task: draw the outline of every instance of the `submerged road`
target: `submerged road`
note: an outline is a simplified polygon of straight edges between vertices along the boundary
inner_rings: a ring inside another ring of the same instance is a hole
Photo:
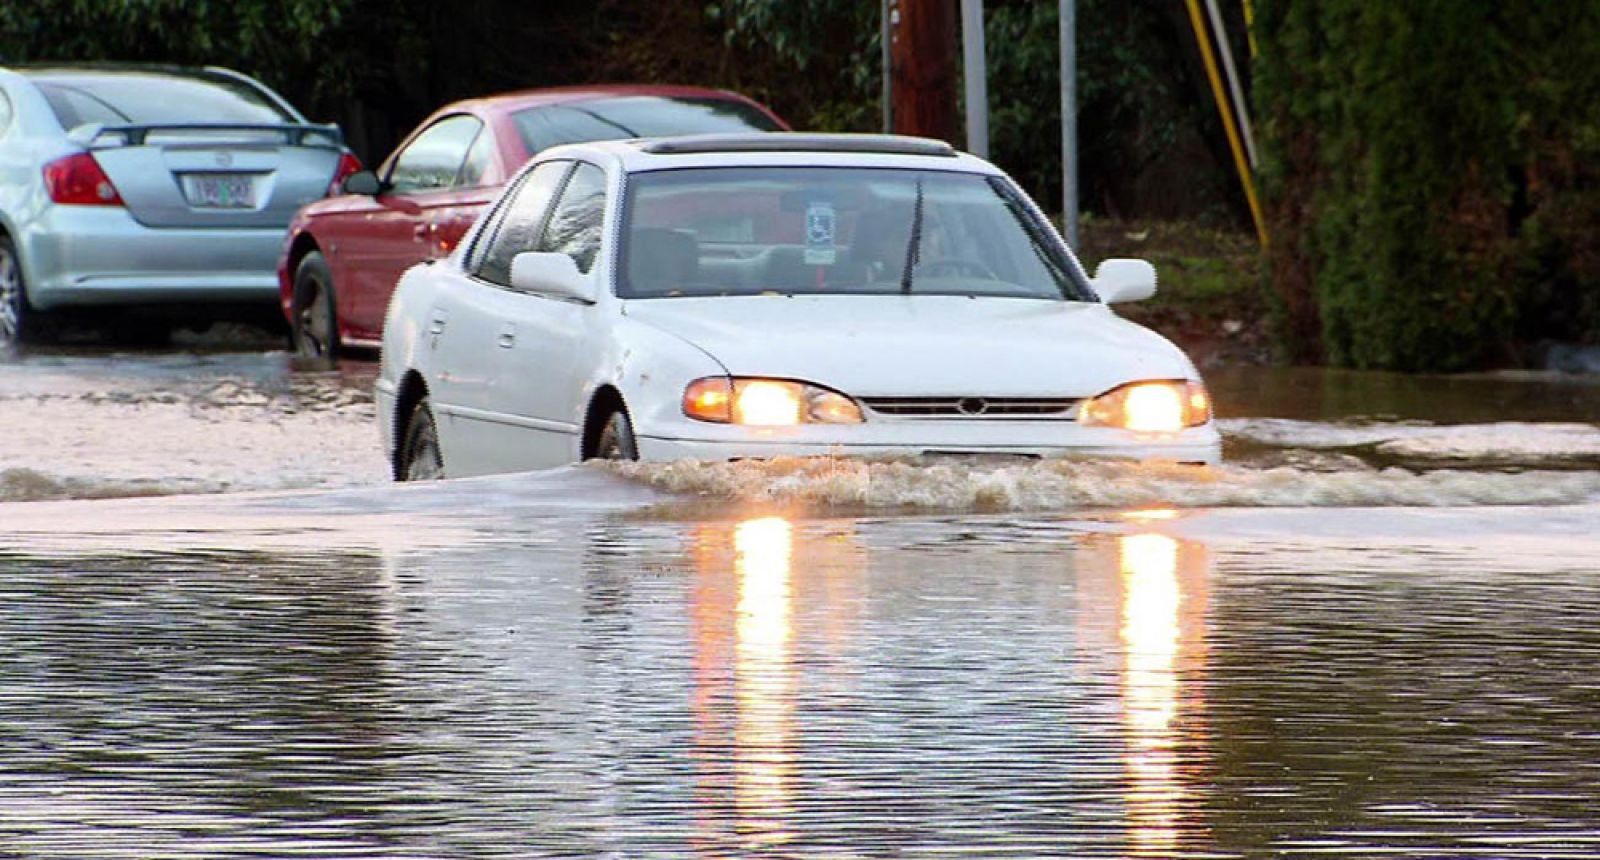
[[[1486,379],[1426,400],[1386,392],[1395,382],[1258,378],[1238,390],[1281,394],[1227,417],[1235,465],[1201,472],[1119,467],[918,463],[579,468],[404,488],[383,484],[360,377],[297,374],[269,354],[109,364],[58,356],[3,376],[0,408],[41,405],[68,413],[97,403],[159,415],[189,450],[165,475],[153,459],[113,476],[59,456],[0,460],[15,499],[291,486],[335,489],[0,503],[0,857],[588,857],[1263,856],[1592,857],[1600,853],[1600,680],[1600,477],[1591,464],[1595,420],[1569,380]],[[277,471],[236,468],[212,440],[235,433]],[[1510,422],[1502,397],[1531,404]]]
[[[36,503],[0,529],[0,722],[8,727],[0,774],[0,853],[31,857],[930,856],[1346,855],[1590,857],[1600,850],[1600,734],[1593,719],[1600,652],[1600,507],[1102,512],[1094,515],[835,517],[668,501],[586,469],[438,487],[212,500]]]

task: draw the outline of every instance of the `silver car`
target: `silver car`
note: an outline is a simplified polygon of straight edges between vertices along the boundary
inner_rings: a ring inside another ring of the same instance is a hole
[[[324,196],[359,165],[334,126],[312,124],[276,93],[249,77],[224,69],[118,65],[0,67],[0,346],[44,335],[52,317],[67,314],[100,316],[143,328],[275,312],[278,296],[276,265],[288,222],[299,207]],[[128,308],[157,313],[128,316]]]

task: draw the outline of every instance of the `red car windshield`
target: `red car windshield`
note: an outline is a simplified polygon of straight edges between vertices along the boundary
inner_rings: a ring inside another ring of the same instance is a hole
[[[700,134],[780,131],[782,127],[758,107],[743,101],[710,97],[670,97],[641,95],[610,98],[529,108],[511,115],[530,156],[556,145],[591,141]]]

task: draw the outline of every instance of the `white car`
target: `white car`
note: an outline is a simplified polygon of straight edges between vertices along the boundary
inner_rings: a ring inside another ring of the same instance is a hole
[[[377,392],[383,438],[398,480],[531,470],[597,457],[655,460],[753,458],[798,455],[1010,454],[1031,457],[1090,457],[1216,463],[1221,451],[1206,389],[1187,356],[1161,336],[1116,316],[1106,305],[1154,295],[1155,270],[1143,260],[1107,260],[1091,280],[1033,202],[995,166],[936,141],[892,136],[768,134],[603,142],[552,148],[524,168],[449,257],[407,270],[388,308]]]

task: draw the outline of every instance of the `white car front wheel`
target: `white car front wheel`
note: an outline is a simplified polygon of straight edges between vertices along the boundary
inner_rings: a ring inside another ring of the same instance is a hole
[[[600,459],[615,460],[638,460],[638,453],[634,433],[630,419],[624,410],[619,409],[611,414],[601,431],[595,449],[595,456]]]
[[[397,480],[406,482],[436,480],[444,478],[444,470],[438,439],[437,430],[428,400],[425,396],[415,404],[408,417],[397,453],[395,474]]]

